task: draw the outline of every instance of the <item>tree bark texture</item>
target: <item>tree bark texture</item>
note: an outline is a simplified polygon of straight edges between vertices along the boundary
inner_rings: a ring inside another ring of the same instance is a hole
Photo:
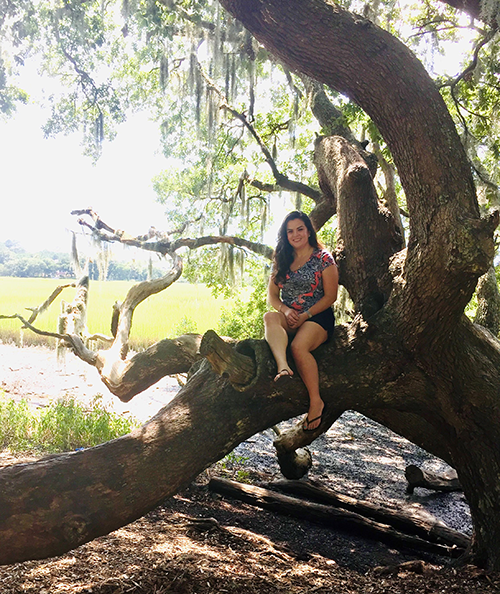
[[[500,293],[498,288],[495,269],[493,264],[486,274],[480,278],[477,287],[477,297],[478,305],[474,322],[483,326],[492,332],[493,336],[498,336],[500,329]]]
[[[316,350],[322,399],[328,404],[322,431],[326,430],[345,410],[355,410],[385,425],[455,467],[471,509],[475,529],[472,551],[476,562],[500,571],[500,347],[493,334],[462,316],[479,277],[488,270],[494,252],[493,233],[499,214],[481,219],[469,166],[447,108],[423,67],[403,44],[365,19],[323,0],[221,0],[222,4],[286,64],[349,95],[371,116],[392,151],[407,198],[411,224],[408,248],[391,256],[390,225],[378,227],[377,245],[390,246],[380,259],[376,291],[382,291],[383,301],[348,325],[336,327],[334,340]],[[283,388],[271,381],[277,369],[264,341],[246,341],[234,347],[251,361],[235,383],[213,371],[207,361],[196,363],[179,395],[149,423],[131,435],[98,447],[33,464],[10,467],[0,471],[0,563],[57,555],[132,521],[190,482],[194,476],[253,434],[308,410],[308,394],[298,375]],[[344,215],[341,241],[351,261],[365,267],[367,241],[373,228],[365,226],[363,217]],[[277,438],[277,448],[283,454],[307,445],[318,435],[305,433],[299,427]],[[362,307],[370,270],[357,275],[353,263],[351,290]],[[205,354],[224,375],[223,361],[230,351],[213,346]],[[345,199],[341,208],[349,210],[351,202]],[[125,355],[121,347],[112,362]]]
[[[127,402],[153,385],[165,376],[188,372],[193,363],[200,358],[199,352],[202,336],[195,334],[187,334],[174,339],[165,339],[153,345],[144,351],[135,354],[125,360],[115,357],[113,352],[110,359],[106,359],[110,351],[98,351],[95,365],[101,374],[101,379],[111,393],[118,397],[122,402]]]
[[[293,481],[280,480],[269,484],[270,488],[301,497],[324,504],[331,505],[357,513],[383,524],[389,525],[405,533],[415,535],[426,540],[448,546],[457,547],[465,550],[470,544],[468,536],[448,527],[430,514],[420,511],[415,511],[368,501],[362,501],[335,491],[311,481]]]
[[[221,4],[243,23],[255,37],[288,66],[334,88],[350,97],[373,119],[391,151],[405,192],[410,216],[410,234],[407,251],[392,257],[389,268],[393,277],[390,297],[383,309],[370,319],[366,331],[368,347],[374,356],[377,348],[384,354],[383,372],[395,373],[376,393],[380,369],[369,368],[375,381],[359,394],[350,405],[448,461],[455,468],[470,504],[475,525],[474,550],[477,561],[499,569],[500,510],[500,421],[499,344],[489,333],[463,319],[463,312],[472,295],[478,279],[490,266],[494,252],[492,234],[498,223],[498,211],[481,219],[470,167],[445,103],[425,69],[407,47],[368,20],[322,0],[221,0]],[[358,380],[352,377],[334,396],[337,403]],[[331,372],[342,367],[343,353],[331,361]],[[391,344],[381,339],[386,331],[394,337]],[[362,323],[350,332],[361,332]],[[350,243],[343,249],[356,250]],[[359,233],[352,236],[362,242]],[[401,350],[398,356],[392,349]]]
[[[315,162],[318,172],[319,182],[324,194],[337,204],[338,224],[337,260],[340,271],[340,281],[347,289],[357,310],[367,319],[381,308],[388,298],[391,290],[391,280],[388,276],[389,260],[402,246],[403,240],[390,211],[379,202],[370,171],[365,161],[351,143],[339,136],[317,138],[315,150]]]
[[[259,431],[307,409],[307,398],[303,388],[300,398],[290,399],[288,393],[275,387],[271,379],[274,372],[266,345],[257,344],[256,353],[260,352],[260,374],[254,380],[254,391],[244,394],[235,390],[227,380],[215,374],[206,361],[198,363],[198,368],[176,398],[145,425],[129,435],[94,448],[53,457],[36,463],[11,466],[0,470],[0,563],[6,564],[29,559],[50,557],[62,553],[130,522],[152,509],[164,498],[185,486],[202,470],[231,451],[237,444]]]

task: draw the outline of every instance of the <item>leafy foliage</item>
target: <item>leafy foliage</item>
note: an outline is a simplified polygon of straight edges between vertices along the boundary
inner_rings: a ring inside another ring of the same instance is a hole
[[[0,58],[0,109],[11,114],[17,101],[26,101],[27,95],[11,84],[24,61],[37,54],[43,72],[58,78],[68,90],[50,98],[52,113],[44,128],[47,135],[80,131],[85,152],[97,160],[106,141],[113,139],[117,127],[133,109],[147,110],[158,123],[168,167],[153,180],[158,199],[165,207],[170,231],[177,228],[190,235],[219,234],[238,235],[256,241],[262,240],[276,206],[268,190],[273,186],[287,197],[289,207],[313,208],[311,202],[299,194],[285,193],[277,185],[265,148],[279,173],[314,187],[318,186],[311,157],[315,133],[322,131],[311,114],[308,80],[286,70],[213,0],[143,0],[66,2],[16,0],[7,4],[5,17],[0,22],[3,43]],[[394,34],[417,54],[441,86],[475,168],[485,205],[497,200],[498,173],[496,165],[500,151],[498,116],[498,48],[495,18],[497,2],[483,3],[483,21],[474,21],[444,3],[410,2],[344,0],[341,4]],[[213,248],[193,259],[207,269],[198,274],[213,283],[238,282],[238,277],[249,276],[243,269],[246,252],[222,247],[215,256]],[[393,160],[373,123],[357,106],[331,89],[325,90],[359,140],[368,139],[390,165]],[[463,55],[452,67],[463,72],[450,78],[442,72],[449,70],[449,56]],[[394,183],[400,204],[404,205],[404,194],[396,178]],[[389,184],[381,173],[376,180],[383,193]]]
[[[248,299],[236,299],[231,307],[223,308],[219,325],[219,330],[221,334],[237,339],[253,338],[260,339],[264,337],[263,315],[268,309],[266,300],[267,290],[267,284],[263,278],[255,282],[253,289]]]
[[[24,399],[19,402],[4,397],[0,399],[0,445],[2,449],[8,448],[13,451],[34,450],[53,452],[71,451],[80,448],[91,447],[128,433],[140,424],[134,420],[119,416],[107,410],[102,402],[102,397],[96,396],[88,408],[71,398],[51,403],[47,408],[37,411],[32,410]]]

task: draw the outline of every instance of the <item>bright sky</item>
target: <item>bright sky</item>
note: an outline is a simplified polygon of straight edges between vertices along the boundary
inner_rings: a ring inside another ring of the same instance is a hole
[[[41,127],[48,115],[35,105],[21,106],[12,120],[0,124],[1,201],[0,220],[0,241],[18,240],[27,251],[51,250],[69,251],[71,239],[68,229],[77,229],[76,218],[69,214],[71,210],[92,207],[113,227],[123,229],[133,234],[145,233],[152,224],[161,230],[166,227],[163,220],[163,207],[155,202],[151,179],[165,167],[165,160],[160,154],[158,127],[143,114],[133,116],[119,128],[117,138],[104,147],[104,154],[94,167],[90,158],[82,155],[79,135],[59,136],[54,139],[44,139]]]
[[[163,207],[155,202],[151,179],[166,167],[167,163],[160,151],[158,126],[143,114],[130,116],[128,121],[121,125],[114,141],[105,145],[102,156],[96,165],[92,165],[91,159],[82,155],[81,138],[78,133],[68,136],[59,135],[54,139],[44,139],[41,128],[49,114],[34,104],[19,107],[17,114],[7,122],[0,122],[0,189],[1,193],[0,228],[0,241],[17,240],[28,251],[52,250],[57,251],[69,251],[71,239],[68,229],[77,229],[76,217],[70,217],[70,210],[91,207],[113,227],[122,229],[134,235],[145,233],[152,224],[159,229],[168,228],[163,216]],[[55,90],[58,84],[51,79],[37,76],[35,65],[29,63],[23,70],[21,85],[38,95]],[[438,57],[439,62],[448,66],[458,58],[457,52],[450,51],[443,57]],[[274,228],[265,239],[274,244],[276,232]],[[451,71],[459,71],[458,64],[453,64]]]

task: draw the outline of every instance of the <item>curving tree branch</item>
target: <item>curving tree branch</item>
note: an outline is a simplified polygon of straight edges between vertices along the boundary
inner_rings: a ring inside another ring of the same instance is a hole
[[[121,230],[116,230],[104,222],[93,209],[72,210],[71,214],[79,216],[86,215],[90,216],[95,224],[89,223],[83,219],[78,219],[78,224],[91,230],[94,235],[101,241],[118,243],[165,255],[172,254],[182,247],[193,249],[209,245],[215,245],[223,243],[246,249],[270,260],[272,259],[273,250],[267,245],[233,236],[208,236],[197,238],[180,238],[176,240],[171,240],[168,233],[161,233],[152,227],[149,233],[145,235],[134,237]],[[171,234],[182,232],[179,230],[174,230]]]

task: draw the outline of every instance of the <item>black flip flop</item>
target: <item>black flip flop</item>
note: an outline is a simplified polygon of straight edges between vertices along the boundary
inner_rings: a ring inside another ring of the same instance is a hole
[[[322,412],[322,414],[311,420],[308,419],[308,417],[303,421],[302,426],[303,431],[307,433],[311,433],[317,431],[321,426],[322,422],[322,418],[325,413],[326,409],[326,405],[325,403]],[[309,425],[320,419],[320,423],[313,429],[309,429]]]
[[[277,375],[275,376],[274,381],[275,383],[279,383],[283,380],[288,380],[286,381],[293,379],[293,375],[286,369],[282,369],[284,370],[279,371]]]

